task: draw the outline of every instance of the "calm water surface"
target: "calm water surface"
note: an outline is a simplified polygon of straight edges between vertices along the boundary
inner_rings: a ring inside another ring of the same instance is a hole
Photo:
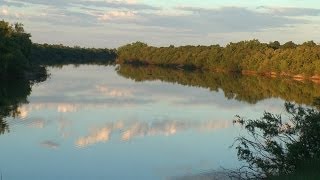
[[[237,168],[240,164],[237,159],[235,148],[230,148],[234,140],[242,131],[239,127],[233,126],[232,121],[237,114],[251,118],[260,117],[263,111],[282,112],[284,101],[279,98],[269,98],[255,103],[233,100],[237,98],[227,98],[223,90],[211,91],[207,88],[193,87],[157,80],[138,82],[120,75],[113,66],[65,66],[61,68],[49,68],[52,77],[45,82],[32,86],[32,93],[28,98],[29,104],[24,104],[19,107],[20,113],[18,117],[6,119],[11,131],[0,136],[1,151],[0,158],[0,167],[4,180],[17,179],[150,179],[168,179],[186,176],[223,168]]]

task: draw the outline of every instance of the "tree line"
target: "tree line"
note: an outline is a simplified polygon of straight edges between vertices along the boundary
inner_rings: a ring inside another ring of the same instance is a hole
[[[104,49],[73,47],[58,45],[40,44],[32,43],[30,39],[31,35],[25,32],[22,24],[17,23],[12,25],[4,21],[0,21],[0,76],[5,77],[22,76],[33,65],[33,69],[42,65],[88,64],[108,64],[116,62],[119,64],[131,63],[138,64],[145,64],[179,68],[198,69],[214,71],[228,71],[250,73],[257,73],[277,75],[287,75],[292,76],[320,78],[320,45],[310,41],[300,44],[296,44],[291,41],[281,44],[277,41],[266,43],[262,43],[257,40],[243,41],[235,43],[230,43],[224,47],[219,45],[203,46],[184,46],[176,47],[172,45],[168,47],[153,47],[141,42],[137,42],[119,47],[118,49]]]
[[[127,63],[142,64],[147,64],[163,66],[167,66],[185,68],[221,71],[247,72],[267,74],[290,75],[297,75],[311,77],[316,75],[320,75],[320,45],[318,45],[312,41],[309,41],[298,45],[291,41],[281,45],[278,41],[267,43],[262,43],[257,40],[251,40],[249,41],[242,41],[235,43],[230,43],[224,47],[219,46],[221,45],[201,46],[184,46],[176,47],[172,45],[168,47],[153,47],[141,42],[137,42],[123,46],[118,49],[118,55],[117,62],[121,64]]]
[[[116,55],[116,50],[112,49],[105,49],[87,48],[77,47],[79,46],[72,47],[61,45],[38,44],[34,43],[31,49],[31,60],[33,63],[52,66],[74,64],[109,64],[114,62],[116,58],[117,54]]]
[[[44,66],[53,65],[80,64],[109,64],[115,62],[117,54],[115,49],[101,49],[91,48],[71,47],[60,45],[38,44],[31,41],[31,34],[24,32],[23,24],[19,23],[11,24],[3,20],[0,23],[0,79],[27,78],[34,78],[35,73],[45,73]]]

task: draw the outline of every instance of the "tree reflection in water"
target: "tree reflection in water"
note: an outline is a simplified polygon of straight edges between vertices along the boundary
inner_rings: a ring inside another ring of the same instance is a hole
[[[23,79],[2,80],[0,84],[0,134],[5,134],[3,133],[9,132],[9,126],[5,119],[8,117],[17,117],[21,112],[19,111],[19,107],[23,104],[29,103],[28,102],[27,97],[29,96],[31,92],[31,88],[35,83],[39,83],[46,80],[48,76],[47,72],[44,67],[40,74],[34,74],[31,80]]]
[[[306,176],[311,178],[320,176],[317,170],[320,164],[320,114],[319,110],[320,104],[320,85],[309,81],[302,82],[283,78],[273,78],[257,76],[245,76],[238,74],[232,74],[208,72],[196,71],[183,71],[165,68],[150,66],[143,66],[121,65],[117,70],[119,75],[137,81],[147,81],[158,80],[190,86],[208,88],[212,91],[217,91],[222,90],[227,98],[242,101],[253,104],[265,99],[272,98],[278,98],[299,104],[312,105],[317,109],[309,108],[289,103],[285,103],[286,115],[278,115],[267,112],[264,113],[262,118],[256,120],[246,119],[238,116],[234,123],[241,125],[248,133],[237,138],[233,147],[236,147],[239,159],[245,161],[247,165],[235,171],[225,173],[233,179],[250,179],[302,177]],[[199,177],[214,177],[216,172],[199,175]],[[198,176],[190,176],[193,178]]]
[[[126,64],[118,66],[117,73],[122,76],[137,81],[147,81],[160,80],[165,82],[176,83],[189,86],[207,88],[211,91],[217,91],[222,90],[226,98],[254,104],[265,99],[274,98],[280,98],[286,101],[290,101],[302,104],[312,105],[313,101],[315,97],[320,97],[320,84],[314,83],[311,81],[296,81],[292,79],[280,78],[274,78],[258,76],[252,76],[237,74],[217,72],[193,71],[189,71],[151,66],[141,66],[125,65]]]

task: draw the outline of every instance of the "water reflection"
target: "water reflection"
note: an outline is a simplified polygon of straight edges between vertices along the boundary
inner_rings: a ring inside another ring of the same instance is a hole
[[[109,140],[110,139],[111,129],[109,127],[105,127],[100,129],[94,130],[87,136],[79,138],[76,142],[76,145],[80,147],[84,147],[89,145],[94,144],[101,142],[105,142]]]
[[[189,86],[208,88],[212,91],[218,91],[222,89],[227,99],[234,99],[239,101],[243,101],[254,104],[262,100],[272,98],[280,98],[287,101],[293,101],[297,103],[311,105],[316,97],[320,97],[320,84],[309,81],[297,81],[292,79],[263,77],[259,76],[251,76],[236,74],[231,74],[195,71],[181,71],[174,69],[149,66],[142,66],[122,65],[118,67],[118,74],[124,77],[134,80],[138,82],[143,81],[147,81],[160,80],[166,82],[176,83]]]
[[[29,122],[29,127],[31,127],[37,129],[43,129],[46,125],[47,122],[43,119],[34,119]]]
[[[41,145],[41,146],[51,149],[58,149],[60,145],[58,143],[48,140],[46,141],[44,141],[40,143]]]
[[[233,168],[239,165],[235,150],[228,148],[240,133],[238,128],[231,125],[234,115],[238,114],[253,118],[257,117],[265,110],[278,113],[283,112],[283,102],[282,98],[308,104],[311,99],[319,94],[317,90],[319,85],[303,82],[256,77],[249,77],[210,73],[178,71],[151,67],[145,68],[136,68],[124,65],[115,71],[115,67],[91,66],[65,66],[60,69],[50,67],[51,79],[33,87],[31,96],[31,85],[22,83],[6,84],[5,88],[1,88],[1,110],[2,114],[1,123],[1,132],[8,132],[10,126],[10,133],[0,136],[1,144],[0,167],[6,167],[6,174],[13,175],[13,179],[36,179],[31,172],[37,168],[42,174],[43,179],[50,179],[53,167],[61,175],[61,179],[89,179],[94,176],[104,179],[164,179],[168,177],[186,178],[191,177],[206,177],[207,170],[216,169],[220,167]],[[30,164],[18,166],[22,159]],[[26,153],[20,153],[22,148]],[[278,84],[280,89],[275,88]]]
[[[133,96],[133,95],[132,91],[131,91],[127,89],[121,89],[111,88],[106,85],[97,85],[96,87],[98,91],[99,92],[103,95],[105,96],[116,97],[122,97]]]
[[[0,134],[2,134],[9,131],[9,127],[5,119],[8,116],[16,116],[20,114],[20,112],[18,109],[19,105],[23,103],[27,103],[27,97],[30,93],[31,92],[31,88],[28,81],[19,81],[18,83],[9,81],[2,81],[0,84]]]
[[[215,170],[211,170],[211,171],[199,173],[200,174],[188,174],[183,176],[177,177],[173,177],[167,178],[170,180],[237,180],[241,178],[231,178],[226,170],[221,170],[219,171]]]
[[[123,141],[128,141],[134,138],[140,137],[153,136],[171,136],[183,131],[195,130],[200,132],[207,131],[212,131],[216,129],[221,129],[226,128],[230,126],[230,121],[207,121],[203,122],[199,121],[187,121],[167,120],[162,121],[147,122],[139,121],[118,121],[113,123],[109,123],[102,127],[94,129],[86,136],[82,137],[77,140],[75,144],[80,147],[84,147],[98,143],[102,142],[106,142],[110,140],[112,134],[116,134],[120,133],[120,139]]]
[[[31,91],[31,87],[34,83],[39,82],[46,80],[47,75],[46,74],[39,77],[35,77],[38,79],[30,80],[21,79],[19,80],[2,80],[0,84],[0,134],[2,134],[6,132],[9,132],[9,126],[5,119],[6,118],[10,116],[13,117],[19,117],[22,119],[27,117],[28,115],[28,111],[20,105],[28,103],[27,97],[30,95]]]
[[[60,112],[66,113],[67,112],[75,112],[77,111],[77,107],[75,105],[71,104],[58,104],[57,107],[57,111]]]

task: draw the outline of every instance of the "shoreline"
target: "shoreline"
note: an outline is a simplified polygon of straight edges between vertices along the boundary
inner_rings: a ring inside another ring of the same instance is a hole
[[[246,75],[257,75],[269,77],[273,78],[280,77],[285,77],[290,78],[297,81],[302,81],[307,80],[311,81],[315,83],[319,83],[320,85],[320,75],[304,76],[306,75],[298,74],[294,75],[292,74],[281,72],[282,73],[272,72],[261,72],[253,71],[243,70],[242,69],[241,74]]]

